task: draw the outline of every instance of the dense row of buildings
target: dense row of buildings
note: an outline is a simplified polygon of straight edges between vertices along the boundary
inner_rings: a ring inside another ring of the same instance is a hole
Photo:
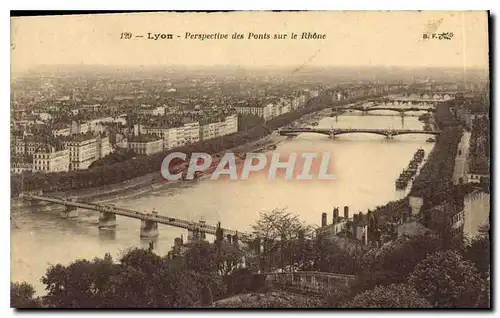
[[[262,118],[266,121],[278,116],[298,109],[304,107],[309,99],[318,96],[319,92],[315,90],[313,91],[309,91],[308,94],[304,93],[297,94],[299,96],[283,97],[279,98],[275,97],[266,98],[264,101],[258,100],[246,100],[238,101],[234,106],[234,108],[238,114],[249,114],[256,115]]]
[[[12,142],[11,173],[20,173],[24,171],[45,172],[45,173],[87,169],[91,163],[109,154],[112,150],[108,135],[100,134],[94,134],[90,132],[83,134],[77,134],[66,136],[43,136],[29,135],[21,137],[15,137]]]
[[[167,149],[171,149],[232,134],[238,132],[238,117],[235,113],[220,119],[208,119],[171,126],[167,125],[160,126],[136,124],[132,126],[123,126],[119,128],[119,133],[117,138],[119,147],[132,149],[138,153],[147,155]]]
[[[411,208],[406,211],[398,211],[399,218],[395,220],[385,220],[377,214],[370,210],[366,213],[360,212],[349,217],[349,207],[344,207],[344,215],[340,217],[338,208],[333,209],[332,223],[328,224],[327,213],[323,213],[321,225],[316,231],[317,236],[327,240],[349,242],[359,242],[364,245],[382,245],[395,239],[400,237],[426,233],[430,230],[441,234],[446,233],[451,238],[459,238],[463,234],[465,215],[465,210],[472,205],[476,207],[481,204],[478,200],[471,199],[478,194],[474,192],[475,193],[465,196],[463,204],[458,205],[455,203],[445,202],[439,205],[425,210],[420,208],[416,213]]]
[[[148,155],[177,147],[220,137],[234,133],[238,131],[238,116],[234,114],[225,117],[220,120],[207,120],[199,122],[189,122],[175,127],[146,126],[139,124],[131,126],[123,125],[122,117],[116,118],[114,122],[104,120],[100,122],[96,120],[81,122],[74,122],[61,133],[62,128],[53,128],[51,136],[40,136],[27,134],[12,138],[12,156],[11,173],[20,173],[27,170],[37,172],[54,172],[87,169],[91,163],[105,156],[116,149],[129,149],[140,155]],[[116,130],[109,129],[111,123],[120,127]],[[110,137],[115,142],[111,145]]]

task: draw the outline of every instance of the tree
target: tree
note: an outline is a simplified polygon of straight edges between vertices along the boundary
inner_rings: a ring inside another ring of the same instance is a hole
[[[217,270],[217,251],[215,245],[203,241],[201,242],[197,242],[190,244],[189,248],[184,257],[186,269],[192,271],[202,273],[215,273]]]
[[[37,308],[42,307],[38,299],[34,298],[35,294],[35,290],[33,286],[25,282],[19,283],[15,282],[15,283],[11,282],[10,288],[11,302],[10,304],[11,308]]]
[[[252,272],[247,268],[239,268],[235,270],[229,275],[223,278],[227,287],[228,295],[238,294],[251,291],[253,286],[254,276]]]
[[[387,286],[378,286],[371,290],[363,292],[354,297],[354,299],[347,303],[344,307],[347,308],[431,308],[430,303],[419,295],[412,287],[404,284],[394,284]]]
[[[108,254],[103,260],[97,258],[92,261],[84,260],[78,260],[66,267],[59,264],[48,268],[46,275],[42,277],[42,281],[46,286],[47,294],[46,299],[49,306],[60,308],[100,308],[102,301],[102,296],[106,291],[109,280],[116,272],[117,268],[113,263],[111,258]]]
[[[186,271],[185,268],[179,268],[175,266],[169,266],[169,261],[160,257],[149,250],[139,249],[132,249],[122,257],[120,264],[117,264],[117,271],[109,280],[106,291],[102,298],[102,307],[113,308],[181,308],[190,306],[200,300],[201,287],[198,277]]]
[[[358,266],[358,254],[363,254],[363,246],[358,246],[358,242],[350,242],[342,246],[339,242],[333,241],[328,241],[319,239],[316,244],[315,270],[325,272],[331,272],[343,274],[354,274]],[[348,247],[352,245],[352,248]]]
[[[476,308],[489,308],[491,307],[490,300],[491,293],[490,292],[491,290],[490,281],[489,277],[483,280],[483,282],[484,282],[477,301],[475,305]]]
[[[211,307],[218,308],[321,308],[325,307],[324,301],[320,299],[298,295],[279,292],[271,293],[264,294],[256,293],[241,295],[237,297],[222,300],[214,303]]]
[[[133,248],[123,255],[119,262],[123,266],[129,266],[135,269],[139,270],[148,274],[154,273],[156,270],[164,265],[162,258],[149,249]]]
[[[257,237],[259,237],[263,243],[264,247],[264,252],[263,259],[265,270],[272,270],[278,268],[285,269],[288,265],[292,265],[297,262],[292,253],[285,253],[285,248],[288,243],[295,242],[299,243],[299,237],[303,236],[306,237],[311,234],[311,228],[302,223],[297,215],[286,212],[286,209],[275,209],[270,212],[261,212],[259,220],[252,227]]]
[[[467,245],[464,252],[464,258],[472,262],[479,271],[483,278],[489,277],[490,267],[490,239],[488,231],[483,231],[477,236],[472,238],[470,244]]]
[[[225,241],[216,246],[217,252],[216,261],[217,271],[219,275],[223,277],[228,275],[232,273],[241,264],[242,256],[243,258],[243,253],[236,244],[231,244]]]
[[[436,308],[470,308],[474,307],[476,303],[483,284],[482,280],[477,270],[471,262],[464,260],[460,254],[455,251],[449,250],[444,251],[439,251],[430,255],[417,265],[409,278],[409,283]]]
[[[357,275],[351,287],[351,293],[356,294],[361,293],[374,288],[377,286],[386,286],[390,285],[404,282],[399,273],[394,272],[390,271],[378,270],[373,271],[366,271],[361,273]]]
[[[395,275],[394,279],[398,278],[402,283],[406,278],[414,269],[417,264],[431,254],[437,251],[440,245],[439,237],[431,234],[427,233],[422,235],[410,236],[399,238],[390,244],[384,246],[379,249],[374,249],[365,254],[362,263],[362,272],[368,273],[378,271],[387,272],[391,272]]]

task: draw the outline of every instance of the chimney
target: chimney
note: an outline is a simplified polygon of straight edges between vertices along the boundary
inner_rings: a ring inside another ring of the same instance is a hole
[[[348,219],[349,215],[349,208],[348,206],[344,206],[344,218],[347,219]]]
[[[353,214],[353,222],[354,226],[356,226],[359,220],[359,218],[358,214]]]
[[[321,226],[322,227],[328,226],[327,225],[327,215],[326,213],[322,213]]]
[[[333,211],[333,224],[336,224],[338,222],[339,218],[339,208],[337,207],[335,207]]]
[[[232,242],[232,238],[231,234],[227,234],[226,237],[228,243],[231,243]]]

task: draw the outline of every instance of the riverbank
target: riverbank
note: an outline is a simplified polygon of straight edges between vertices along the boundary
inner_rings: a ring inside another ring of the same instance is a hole
[[[439,105],[437,111],[424,122],[430,128],[441,131],[433,148],[427,157],[411,185],[409,193],[403,198],[397,201],[390,202],[377,208],[372,212],[385,220],[398,221],[402,216],[401,211],[407,211],[410,207],[410,197],[417,197],[423,199],[423,206],[419,208],[427,209],[440,204],[447,199],[453,187],[453,183],[455,176],[456,159],[460,149],[459,145],[463,138],[463,129],[453,116],[450,110],[451,104],[447,104]]]
[[[469,152],[470,139],[471,133],[465,130],[458,146],[458,150],[457,154],[455,158],[455,164],[452,182],[455,185],[468,182],[467,177],[467,160]]]

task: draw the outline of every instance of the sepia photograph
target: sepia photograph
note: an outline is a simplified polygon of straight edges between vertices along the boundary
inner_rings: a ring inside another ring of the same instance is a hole
[[[143,12],[26,14],[10,11],[10,304],[15,309],[94,308],[261,309],[265,308],[330,309],[491,309],[490,178],[491,93],[490,72],[490,12],[484,11],[293,11]]]

